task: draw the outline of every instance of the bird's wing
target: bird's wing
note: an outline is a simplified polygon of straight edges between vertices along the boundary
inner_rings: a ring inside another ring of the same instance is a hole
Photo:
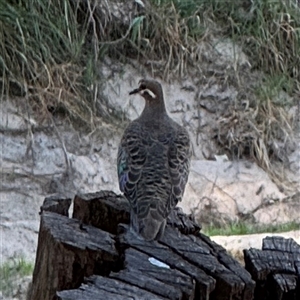
[[[142,169],[147,157],[145,148],[139,135],[138,128],[134,126],[125,131],[118,150],[117,167],[119,181],[119,185],[120,189],[128,199],[130,201],[134,201],[136,198],[136,186],[140,178],[142,173]]]
[[[191,152],[190,141],[189,136],[185,129],[181,128],[176,134],[174,138],[169,147],[168,156],[168,164],[170,177],[172,185],[172,188],[167,205],[167,211],[171,211],[182,198],[188,178],[189,172]]]

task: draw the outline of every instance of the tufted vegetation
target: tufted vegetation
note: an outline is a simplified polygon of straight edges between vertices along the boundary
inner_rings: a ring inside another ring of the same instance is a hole
[[[99,70],[105,56],[124,62],[135,58],[154,75],[169,80],[191,74],[195,80],[194,84],[203,87],[213,82],[225,86],[233,86],[240,92],[224,112],[220,112],[220,121],[215,138],[221,150],[239,157],[252,157],[264,168],[272,172],[272,158],[283,161],[282,152],[292,138],[293,122],[286,113],[287,109],[294,105],[300,93],[300,13],[299,0],[251,0],[235,1],[213,0],[144,0],[145,7],[134,1],[128,2],[132,6],[125,18],[118,19],[118,4],[124,1],[111,1],[35,0],[16,0],[8,1],[0,0],[0,91],[2,95],[22,96],[33,110],[37,110],[41,120],[47,119],[51,114],[61,112],[66,116],[81,122],[93,128],[99,118],[112,121],[115,116],[101,92],[105,79]],[[208,62],[202,54],[202,45],[211,45],[213,41],[230,39],[248,55],[252,73],[246,74],[234,64],[223,70],[214,71],[213,61]],[[256,73],[255,78],[248,75]]]
[[[33,263],[25,260],[23,257],[15,257],[8,260],[3,264],[1,260],[0,269],[0,287],[1,295],[8,297],[13,294],[16,294],[16,285],[19,289],[22,284],[21,278],[31,275],[33,271]]]

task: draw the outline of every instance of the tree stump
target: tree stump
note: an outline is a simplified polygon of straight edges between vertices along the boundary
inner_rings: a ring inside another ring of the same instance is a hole
[[[31,300],[50,299],[73,300],[98,299],[214,299],[240,299],[251,300],[254,296],[255,283],[248,272],[221,247],[199,232],[200,228],[191,217],[185,215],[178,209],[169,217],[164,237],[159,241],[148,242],[140,238],[129,229],[129,207],[126,199],[111,192],[101,192],[75,196],[73,218],[42,208],[37,255],[30,298]],[[57,212],[65,212],[65,209],[58,209],[56,200]]]
[[[285,239],[281,237],[266,237],[263,241],[262,250],[254,249],[244,250],[245,264],[246,268],[250,273],[256,282],[255,299],[268,300],[293,300],[300,299],[300,246],[292,239]]]

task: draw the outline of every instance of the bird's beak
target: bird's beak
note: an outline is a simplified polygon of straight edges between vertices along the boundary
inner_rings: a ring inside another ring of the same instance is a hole
[[[140,92],[140,88],[138,88],[133,90],[128,94],[131,95],[136,94]]]

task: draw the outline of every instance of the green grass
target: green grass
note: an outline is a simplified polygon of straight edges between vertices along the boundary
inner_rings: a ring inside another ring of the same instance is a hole
[[[193,78],[195,85],[205,86],[211,80],[221,87],[232,86],[239,93],[224,112],[220,112],[220,123],[216,140],[221,152],[233,157],[254,159],[275,178],[279,176],[272,168],[272,159],[279,160],[274,150],[275,145],[283,145],[280,154],[289,148],[285,141],[290,141],[292,124],[284,111],[295,104],[300,91],[300,8],[295,1],[283,0],[246,0],[242,1],[206,0],[151,0],[148,8],[133,11],[129,21],[118,21],[113,17],[112,6],[106,5],[104,0],[96,8],[93,1],[47,0],[28,0],[8,1],[0,0],[0,96],[16,95],[16,91],[31,109],[36,112],[37,121],[43,122],[59,112],[76,124],[85,124],[93,131],[103,119],[108,122],[119,120],[122,114],[110,106],[102,92],[106,79],[100,72],[103,60],[108,55],[112,60],[125,63],[134,58],[151,74],[169,81],[179,78]],[[203,58],[203,49],[208,49],[220,41],[231,41],[242,49],[248,56],[251,66],[251,71],[244,71],[233,64],[218,71],[218,75],[212,74],[214,68],[219,69],[209,58]],[[290,97],[280,97],[282,92],[286,93]],[[246,101],[249,105],[247,109],[243,105]],[[255,70],[257,76],[252,75]]]
[[[230,37],[239,42],[244,46],[244,51],[252,58],[252,62],[254,66],[261,69],[270,74],[276,74],[283,73],[299,81],[300,77],[299,68],[295,67],[299,64],[300,34],[300,10],[299,5],[294,1],[285,0],[281,1],[273,0],[263,0],[245,1],[239,5],[234,1],[223,1],[215,0],[211,2],[213,15],[224,25],[223,29]]]
[[[3,296],[10,297],[8,296],[13,296],[13,294],[16,289],[16,282],[23,277],[31,275],[33,272],[34,264],[28,261],[26,261],[23,257],[20,257],[16,258],[10,259],[4,262],[0,267],[0,291],[2,291]]]
[[[91,86],[102,79],[97,76],[96,58],[100,60],[99,53],[99,47],[90,47],[94,40],[93,36],[89,39],[87,32],[91,27],[91,21],[89,12],[84,13],[81,6],[73,1],[66,0],[62,1],[56,0],[48,1],[38,0],[22,1],[4,1],[0,0],[0,83],[2,96],[11,94],[15,95],[15,86],[19,87],[17,96],[22,96],[24,101],[28,100],[30,107],[37,112],[41,122],[51,115],[48,111],[63,111],[78,122],[82,121],[92,126],[93,119],[97,114],[96,107],[93,102],[95,90]]]
[[[208,226],[203,226],[202,231],[205,234],[209,236],[224,235],[224,236],[235,235],[257,234],[260,233],[277,233],[290,231],[295,230],[300,230],[300,224],[295,222],[274,225],[270,224],[266,225],[259,225],[243,222],[234,222],[221,226],[216,226],[212,225]]]
[[[178,42],[187,47],[186,41],[191,42],[187,37],[197,41],[211,33],[216,33],[229,37],[234,41],[242,45],[243,49],[249,56],[254,67],[273,75],[283,73],[292,78],[299,83],[300,77],[299,67],[300,31],[300,10],[299,5],[295,1],[285,0],[280,1],[276,0],[231,1],[217,0],[188,0],[184,1],[176,0],[152,0],[151,2],[158,8],[163,16],[154,27],[153,30],[156,30],[160,22],[170,26],[164,29],[177,29],[178,37]],[[175,15],[178,22],[171,22]]]
[[[284,92],[288,95],[292,94],[294,89],[293,86],[295,82],[288,76],[283,73],[276,75],[267,75],[263,78],[262,85],[257,87],[256,92],[257,98],[262,102],[271,99],[276,105],[284,107],[286,106],[288,107],[293,104],[288,97],[280,97],[280,93]]]

